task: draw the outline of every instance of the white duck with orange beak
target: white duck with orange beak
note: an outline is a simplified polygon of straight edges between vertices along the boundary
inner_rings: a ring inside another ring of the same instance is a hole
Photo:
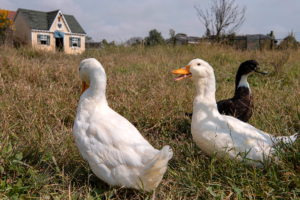
[[[217,152],[217,158],[222,158],[224,154],[232,158],[242,159],[241,153],[247,153],[247,157],[254,165],[261,166],[261,161],[273,156],[273,146],[281,140],[286,143],[292,143],[297,139],[298,133],[291,136],[279,137],[274,137],[248,124],[233,117],[220,114],[218,110],[215,97],[216,87],[214,72],[213,68],[206,61],[199,59],[194,59],[184,68],[173,71],[172,73],[181,75],[173,80],[178,81],[189,77],[194,82],[197,92],[193,104],[193,113],[191,127],[191,133],[196,144],[207,154],[211,156],[215,152]]]
[[[161,151],[153,148],[143,137],[135,127],[126,119],[117,113],[109,107],[105,96],[106,88],[106,75],[104,69],[96,59],[90,58],[82,61],[79,66],[79,75],[82,82],[83,88],[79,103],[73,128],[73,132],[77,146],[82,156],[89,164],[95,175],[112,186],[123,186],[138,189],[143,189],[147,191],[154,190],[161,181],[163,176],[167,169],[168,162],[172,157],[173,153],[169,146],[164,146]]]

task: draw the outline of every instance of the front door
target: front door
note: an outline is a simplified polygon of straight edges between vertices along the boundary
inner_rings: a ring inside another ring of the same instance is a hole
[[[56,50],[59,51],[63,51],[63,45],[64,47],[63,42],[63,38],[56,38]]]

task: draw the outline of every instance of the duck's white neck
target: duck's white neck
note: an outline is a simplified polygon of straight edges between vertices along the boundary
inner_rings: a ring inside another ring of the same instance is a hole
[[[237,88],[242,87],[246,87],[250,89],[249,83],[248,83],[247,79],[249,75],[242,75],[238,85]],[[250,91],[251,93],[251,90]]]
[[[218,112],[215,96],[216,88],[215,79],[216,78],[214,76],[203,78],[194,78],[192,79],[195,85],[197,92],[197,93],[194,100],[193,107],[193,112],[197,112],[195,114],[200,111],[201,112],[205,111],[206,112],[210,112],[214,113],[215,112],[219,113]]]
[[[98,77],[103,75],[97,71],[94,72],[94,73],[89,76],[90,80],[90,86],[86,92],[85,97],[95,101],[98,103],[96,104],[106,104],[107,106],[106,94],[105,96],[106,90],[106,77]]]

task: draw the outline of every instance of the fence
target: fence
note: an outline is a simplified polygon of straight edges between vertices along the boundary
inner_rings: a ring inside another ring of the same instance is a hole
[[[276,44],[280,44],[287,36],[293,35],[298,43],[300,40],[300,32],[290,32],[292,33],[286,32],[274,32],[275,39],[279,42]]]
[[[230,36],[223,39],[224,43],[234,46],[238,49],[245,49],[249,50],[262,49],[271,49],[275,47],[280,46],[281,42],[285,40],[287,37],[292,35],[296,40],[297,44],[294,45],[299,45],[300,37],[300,32],[295,32],[291,33],[285,32],[271,32],[271,33],[267,35],[259,34],[250,35],[234,36]],[[211,42],[215,39],[214,38],[213,36],[209,38],[205,38],[206,43],[207,42]]]
[[[272,49],[274,45],[277,41],[273,38],[269,36],[260,34],[256,34],[254,35],[236,36],[234,39],[234,45],[235,45],[237,49],[243,49],[252,50],[265,48],[270,49]]]
[[[252,50],[264,48],[272,49],[275,43],[277,42],[273,37],[261,34],[253,34],[255,35],[251,35],[233,36],[235,35],[220,38],[220,42],[224,44],[230,45],[236,47],[236,49],[247,50]],[[208,38],[198,38],[203,41],[207,44],[211,43],[215,41],[215,36],[212,36]],[[196,39],[194,39],[195,44],[198,43]]]

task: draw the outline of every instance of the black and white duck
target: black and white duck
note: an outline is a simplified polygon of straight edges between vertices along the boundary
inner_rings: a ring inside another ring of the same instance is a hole
[[[254,103],[253,105],[253,97],[247,78],[254,73],[267,74],[268,72],[262,69],[259,65],[257,61],[253,60],[247,60],[241,64],[237,72],[235,82],[235,92],[233,98],[222,100],[217,102],[218,111],[222,114],[229,115],[233,116],[242,121],[247,122],[253,114]],[[191,117],[193,113],[187,115]]]

